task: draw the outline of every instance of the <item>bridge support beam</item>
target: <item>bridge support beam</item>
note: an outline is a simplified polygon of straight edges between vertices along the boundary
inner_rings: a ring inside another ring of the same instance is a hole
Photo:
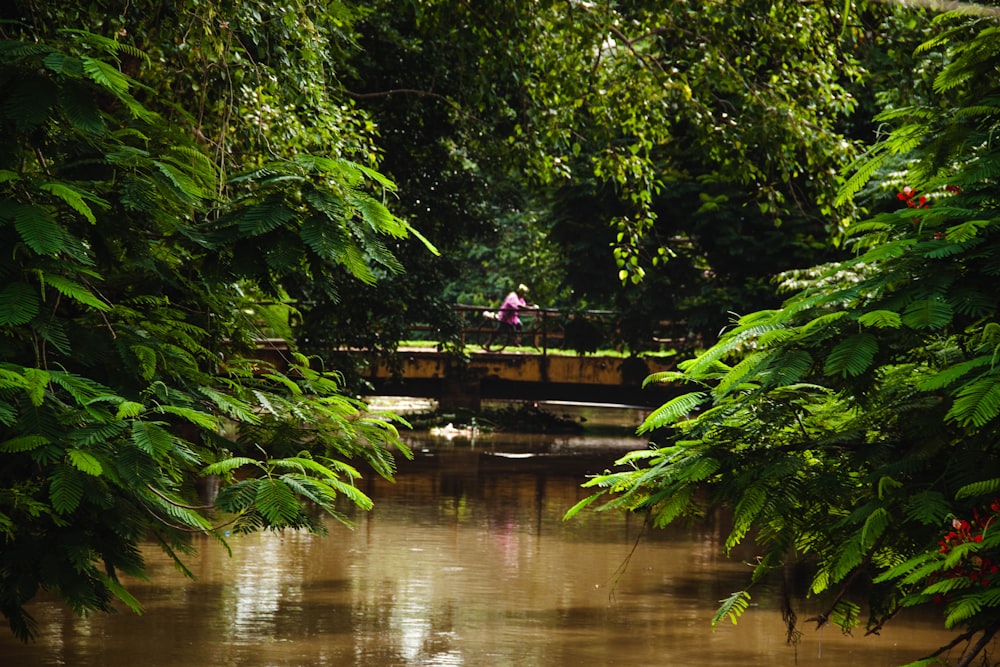
[[[439,399],[439,405],[441,409],[446,411],[458,409],[466,409],[474,411],[479,411],[481,407],[481,381],[477,378],[444,377],[441,382],[441,393]]]

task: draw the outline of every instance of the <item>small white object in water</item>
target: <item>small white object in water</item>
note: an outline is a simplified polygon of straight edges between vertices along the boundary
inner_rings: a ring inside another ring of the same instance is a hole
[[[449,439],[460,436],[472,437],[478,434],[479,429],[474,425],[466,427],[455,427],[450,421],[445,427],[433,427],[429,429],[429,435],[444,437]]]

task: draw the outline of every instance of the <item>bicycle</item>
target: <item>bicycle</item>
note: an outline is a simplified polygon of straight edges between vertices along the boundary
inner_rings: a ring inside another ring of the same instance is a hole
[[[538,344],[539,332],[539,318],[529,316],[533,325],[528,329],[523,324],[512,325],[499,319],[499,313],[494,311],[483,311],[483,317],[489,324],[485,327],[480,327],[477,332],[478,343],[486,352],[497,351],[503,351],[507,346],[520,347],[525,336],[530,341],[528,345],[536,350],[540,349]]]

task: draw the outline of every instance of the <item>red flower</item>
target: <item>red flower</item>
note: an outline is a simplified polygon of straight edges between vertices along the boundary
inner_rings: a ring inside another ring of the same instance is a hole
[[[901,192],[897,193],[897,197],[898,199],[907,203],[907,207],[912,208],[929,208],[929,202],[926,196],[921,196],[915,200],[917,193],[914,189],[909,186],[905,186]]]

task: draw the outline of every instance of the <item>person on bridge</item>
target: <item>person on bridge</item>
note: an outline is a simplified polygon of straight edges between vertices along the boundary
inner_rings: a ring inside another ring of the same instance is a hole
[[[509,293],[504,300],[497,315],[498,327],[492,332],[483,349],[489,351],[495,336],[499,333],[510,336],[516,336],[522,329],[522,323],[518,314],[520,310],[528,308],[537,308],[537,306],[528,304],[521,294],[526,294],[530,291],[525,284],[521,283],[517,288]]]

